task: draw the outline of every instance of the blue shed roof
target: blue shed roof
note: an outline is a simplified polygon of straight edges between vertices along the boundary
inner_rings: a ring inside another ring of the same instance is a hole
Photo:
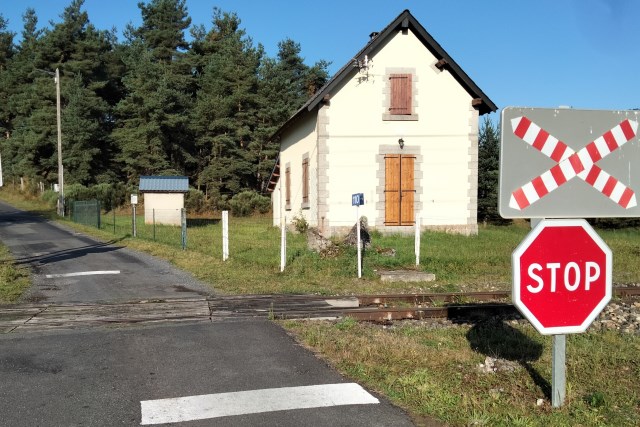
[[[184,176],[140,176],[139,191],[143,193],[146,192],[152,192],[187,193],[189,185],[188,177]]]

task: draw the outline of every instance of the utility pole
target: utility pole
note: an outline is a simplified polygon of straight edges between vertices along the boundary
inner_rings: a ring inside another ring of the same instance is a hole
[[[65,209],[64,208],[64,180],[63,176],[62,153],[61,119],[61,110],[60,81],[59,68],[56,68],[55,73],[56,92],[57,114],[57,146],[58,168],[58,185],[59,189],[58,208],[58,213],[60,216],[64,216]]]

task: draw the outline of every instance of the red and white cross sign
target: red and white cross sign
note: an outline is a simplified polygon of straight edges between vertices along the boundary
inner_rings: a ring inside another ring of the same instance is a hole
[[[511,120],[513,134],[558,163],[553,167],[516,190],[511,195],[509,207],[519,210],[524,209],[577,176],[591,186],[622,207],[627,209],[637,206],[637,201],[635,192],[595,164],[635,137],[638,129],[638,122],[626,119],[581,149],[576,152],[533,122],[524,115]]]

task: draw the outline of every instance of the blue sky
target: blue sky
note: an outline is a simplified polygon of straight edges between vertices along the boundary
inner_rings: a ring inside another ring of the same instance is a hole
[[[640,0],[431,0],[353,0],[310,2],[302,0],[217,0],[211,1],[187,0],[188,10],[194,24],[203,24],[210,29],[213,6],[238,14],[249,36],[263,44],[268,54],[275,57],[278,41],[288,37],[300,43],[307,63],[311,64],[320,59],[332,61],[331,72],[335,72],[363,47],[371,32],[380,30],[405,9],[409,9],[428,31],[500,108],[508,106],[553,107],[564,105],[576,108],[613,110],[640,108],[640,55],[637,41],[637,18],[640,14]],[[123,29],[128,22],[138,25],[141,20],[136,0],[86,0],[84,6],[92,23],[99,29]],[[9,22],[11,30],[19,34],[22,28],[22,15],[27,7],[33,7],[38,15],[40,27],[47,27],[50,20],[60,21],[59,15],[72,0],[0,0],[0,12]]]

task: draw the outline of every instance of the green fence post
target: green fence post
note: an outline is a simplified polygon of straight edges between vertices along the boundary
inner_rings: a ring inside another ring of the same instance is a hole
[[[182,249],[185,250],[186,248],[187,242],[187,238],[186,209],[182,207],[181,212],[181,224],[182,228],[181,232],[182,236]]]

